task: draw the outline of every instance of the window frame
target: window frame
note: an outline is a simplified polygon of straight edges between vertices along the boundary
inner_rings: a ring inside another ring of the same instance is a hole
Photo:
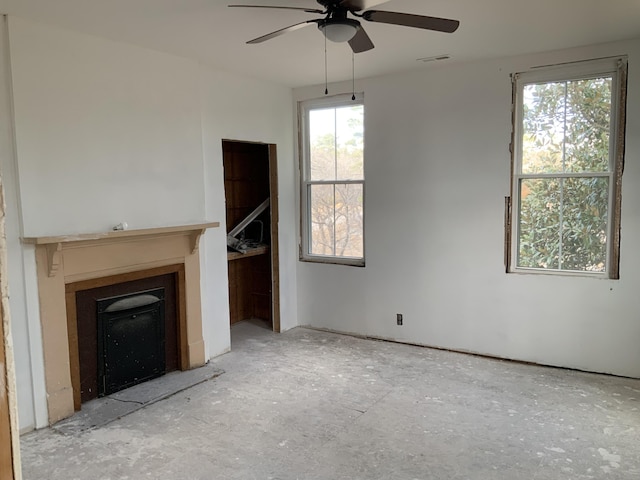
[[[505,209],[505,264],[507,273],[518,273],[589,277],[596,278],[619,279],[621,198],[621,188],[624,159],[626,112],[627,56],[610,57],[539,67],[512,75],[512,120],[510,196],[506,198]],[[542,174],[522,174],[523,144],[522,140],[523,122],[523,90],[526,85],[596,78],[611,74],[611,116],[609,138],[609,167],[607,172],[590,171],[586,172]],[[604,177],[609,178],[606,259],[605,272],[593,272],[581,270],[565,270],[518,266],[519,242],[520,189],[519,185],[522,180],[550,178],[580,178]]]
[[[360,92],[352,94],[343,94],[308,100],[298,102],[299,148],[300,190],[300,230],[299,257],[300,261],[317,263],[334,264],[363,267],[365,266],[365,197],[366,193],[364,172],[361,180],[310,180],[310,153],[309,130],[309,115],[312,110],[343,107],[361,104],[364,110],[364,94]],[[311,206],[310,195],[310,185],[344,185],[349,184],[361,185],[363,198],[362,207],[363,211],[362,232],[362,257],[347,257],[331,255],[310,254],[311,216],[310,210]],[[365,138],[363,138],[363,158],[364,156],[364,146]]]

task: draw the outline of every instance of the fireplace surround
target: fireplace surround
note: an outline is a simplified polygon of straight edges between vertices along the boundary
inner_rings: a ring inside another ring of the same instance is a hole
[[[201,310],[199,240],[206,229],[220,226],[218,221],[200,224],[91,234],[23,238],[23,242],[35,245],[36,264],[42,333],[45,377],[49,423],[54,423],[72,415],[80,404],[80,384],[75,294],[78,290],[145,278],[163,273],[175,273],[177,281],[178,351],[179,368],[185,370],[203,365],[205,360]]]

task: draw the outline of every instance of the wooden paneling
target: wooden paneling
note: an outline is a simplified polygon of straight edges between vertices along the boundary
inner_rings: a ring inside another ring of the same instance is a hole
[[[255,257],[244,259],[240,259],[229,263],[229,280],[230,310],[231,322],[232,324],[242,320],[247,319],[252,317],[251,310],[249,290],[251,281],[251,259]]]
[[[223,141],[223,153],[226,205],[227,232],[233,228],[267,198],[270,198],[270,208],[258,218],[263,222],[263,245],[245,254],[230,252],[228,256],[230,318],[232,323],[251,318],[259,318],[272,322],[275,330],[279,332],[279,301],[274,299],[273,285],[278,285],[277,270],[271,267],[277,263],[277,177],[275,151],[275,145],[229,141]],[[273,309],[277,302],[278,308],[278,318],[274,323]],[[275,245],[275,258],[273,251]]]
[[[223,145],[223,156],[225,185],[227,232],[233,228],[254,209],[269,196],[269,178],[268,145],[225,141]]]
[[[232,324],[245,319],[256,318],[272,321],[271,306],[271,272],[269,255],[264,254],[245,258],[241,257],[229,262],[229,272],[230,316]]]
[[[250,283],[248,287],[250,298],[251,317],[260,318],[271,322],[272,319],[271,314],[271,264],[269,255],[262,255],[254,259],[251,263],[250,278],[249,276]]]

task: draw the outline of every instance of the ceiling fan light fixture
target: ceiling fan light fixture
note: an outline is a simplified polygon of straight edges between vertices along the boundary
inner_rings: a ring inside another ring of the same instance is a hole
[[[347,42],[353,38],[360,28],[360,24],[358,21],[350,19],[329,19],[318,23],[318,28],[325,36],[329,40],[333,42],[340,43]]]

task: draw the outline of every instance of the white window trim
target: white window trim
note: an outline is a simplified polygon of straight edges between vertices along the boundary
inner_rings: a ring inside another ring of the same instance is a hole
[[[364,105],[364,94],[359,92],[354,94],[344,94],[298,102],[299,147],[300,181],[301,188],[300,193],[300,233],[299,256],[300,261],[364,267],[366,254],[366,241],[364,233],[366,216],[363,212],[363,257],[345,257],[311,254],[309,242],[310,236],[310,216],[309,185],[326,183],[334,185],[336,182],[309,181],[308,178],[310,154],[310,150],[308,130],[309,126],[309,112],[314,109],[321,108],[332,108],[346,106],[350,104],[359,104]],[[346,180],[337,182],[343,184],[355,184],[362,185],[363,191],[363,210],[365,203],[365,178],[361,180]],[[351,96],[355,94],[355,100]]]
[[[625,55],[592,60],[533,68],[528,71],[514,74],[512,78],[513,96],[511,159],[511,195],[508,199],[505,225],[506,269],[508,273],[528,273],[615,279],[619,278],[620,222],[621,210],[621,182],[624,163],[624,145],[626,114],[627,59]],[[592,172],[584,174],[553,174],[548,176],[556,178],[567,178],[603,176],[609,178],[609,199],[608,236],[605,272],[597,272],[535,268],[517,266],[518,256],[520,190],[519,185],[520,180],[528,178],[543,178],[545,174],[521,174],[522,147],[521,132],[523,116],[523,86],[531,83],[575,80],[598,77],[607,74],[612,74],[612,83],[610,147],[610,167],[608,172]]]

